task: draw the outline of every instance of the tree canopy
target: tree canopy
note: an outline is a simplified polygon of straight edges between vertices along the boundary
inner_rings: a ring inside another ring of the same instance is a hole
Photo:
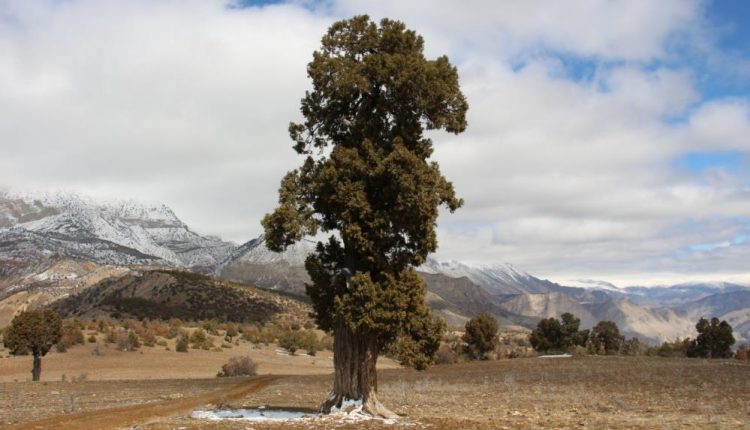
[[[462,339],[467,343],[469,353],[476,358],[484,358],[487,353],[492,351],[497,347],[498,341],[498,324],[496,319],[488,313],[483,312],[468,321],[465,326],[465,332]]]
[[[458,134],[466,128],[465,112],[469,106],[459,88],[457,71],[444,56],[429,61],[423,55],[423,38],[398,21],[383,19],[377,24],[364,15],[332,24],[307,69],[313,87],[300,102],[304,122],[289,125],[294,150],[305,158],[300,167],[286,174],[280,183],[278,207],[262,219],[268,248],[278,252],[307,235],[326,233],[328,237],[305,262],[312,282],[307,288],[319,327],[334,332],[334,364],[337,370],[334,391],[340,400],[343,395],[359,399],[374,384],[374,375],[362,380],[362,374],[374,371],[344,363],[353,360],[371,368],[370,362],[397,340],[406,363],[422,368],[431,363],[431,354],[435,352],[445,323],[432,317],[424,301],[426,286],[415,270],[437,246],[435,229],[439,206],[444,205],[452,212],[463,205],[435,162],[428,161],[434,149],[424,131],[441,129]],[[355,370],[344,376],[346,365]]]
[[[618,353],[625,339],[620,333],[619,329],[616,323],[612,321],[601,321],[591,329],[591,341],[596,351],[601,351],[607,354],[614,354]]]
[[[561,321],[553,317],[540,320],[535,330],[532,331],[529,340],[536,351],[565,351],[571,346],[586,346],[589,336],[589,330],[579,330],[581,320],[571,313],[566,312],[561,315]]]
[[[719,319],[714,317],[710,321],[702,317],[697,323],[696,328],[698,335],[695,339],[691,341],[687,349],[687,356],[692,357],[715,358],[728,358],[732,356],[732,346],[735,342],[731,325],[726,321],[719,321]]]

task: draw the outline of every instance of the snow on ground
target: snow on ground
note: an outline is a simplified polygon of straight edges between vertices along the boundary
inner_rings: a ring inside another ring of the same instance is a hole
[[[362,421],[379,420],[386,424],[396,424],[396,419],[385,419],[373,417],[362,410],[363,405],[361,400],[346,399],[339,408],[333,408],[330,414],[325,415],[306,412],[277,409],[269,409],[262,407],[250,409],[233,409],[199,410],[193,411],[190,418],[215,421],[220,420],[257,421],[297,422],[310,420],[320,422],[353,423]]]
[[[281,421],[298,420],[302,418],[312,417],[309,413],[303,412],[271,409],[259,408],[254,409],[230,409],[208,410],[196,410],[191,415],[192,418],[210,420],[214,421],[219,420],[237,420],[260,421]]]

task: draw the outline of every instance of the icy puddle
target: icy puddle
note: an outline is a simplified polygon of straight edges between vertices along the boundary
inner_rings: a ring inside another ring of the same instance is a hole
[[[208,410],[197,410],[192,412],[191,417],[196,419],[217,420],[237,420],[260,421],[285,421],[312,417],[317,415],[310,412],[299,411],[279,409],[259,408],[249,408],[247,409],[230,409]]]

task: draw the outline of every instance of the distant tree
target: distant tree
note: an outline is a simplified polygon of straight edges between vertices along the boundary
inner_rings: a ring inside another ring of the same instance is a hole
[[[709,321],[702,317],[695,326],[698,333],[697,338],[691,342],[687,350],[687,356],[691,357],[714,358],[729,358],[733,356],[731,347],[735,342],[731,325],[725,321],[719,321],[719,319],[714,317]]]
[[[39,381],[41,373],[41,357],[47,354],[51,347],[59,341],[62,335],[62,322],[60,316],[54,310],[44,309],[46,310],[27,311],[17,314],[4,334],[4,345],[14,355],[23,355],[31,353],[33,357],[32,380]]]
[[[562,349],[566,349],[572,346],[585,346],[589,337],[589,330],[579,330],[581,320],[571,313],[567,312],[561,315],[561,338],[559,347]]]
[[[606,354],[617,354],[620,350],[625,337],[620,334],[618,326],[612,321],[601,321],[591,329],[591,342],[593,342],[597,351],[602,351]]]
[[[462,339],[467,343],[469,354],[478,359],[483,359],[488,352],[492,351],[497,347],[498,339],[497,335],[498,331],[498,324],[496,319],[488,313],[482,312],[467,322],[465,326],[465,332]]]
[[[532,346],[536,351],[545,352],[556,350],[563,350],[562,341],[563,343],[563,331],[562,324],[556,318],[550,317],[539,321],[536,329],[532,331],[529,340]]]
[[[533,330],[529,338],[530,343],[535,350],[540,352],[557,351],[565,351],[574,346],[586,346],[589,338],[589,330],[579,330],[580,323],[580,319],[571,313],[567,312],[561,315],[561,320],[552,317],[540,320],[535,330]]]
[[[633,337],[624,341],[622,345],[622,354],[630,356],[637,356],[644,355],[648,349],[637,337]]]

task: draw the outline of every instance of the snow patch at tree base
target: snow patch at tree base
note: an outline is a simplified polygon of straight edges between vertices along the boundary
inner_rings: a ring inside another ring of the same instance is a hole
[[[348,423],[375,420],[388,424],[417,424],[404,420],[399,420],[387,418],[374,417],[363,410],[363,400],[344,399],[340,407],[333,407],[330,414],[321,414],[292,410],[263,408],[265,407],[253,408],[221,409],[213,410],[194,410],[190,418],[215,421],[226,420],[247,421],[301,422],[306,421]]]

